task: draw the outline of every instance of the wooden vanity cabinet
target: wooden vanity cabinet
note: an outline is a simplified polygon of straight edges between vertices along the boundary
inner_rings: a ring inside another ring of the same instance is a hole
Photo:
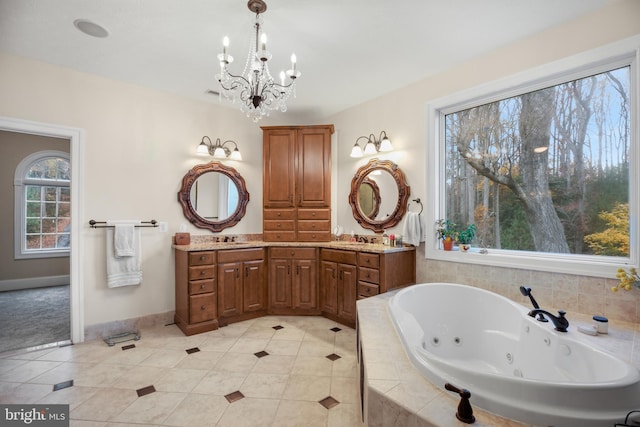
[[[175,251],[175,310],[174,321],[186,336],[213,330],[218,328],[217,310],[216,251],[197,251],[193,252]]]
[[[373,296],[416,283],[416,253],[415,248],[410,248],[412,249],[399,252],[376,253],[358,252],[358,299]]]
[[[317,275],[317,248],[271,247],[269,251],[269,314],[303,314],[308,315],[321,313],[318,308]]]
[[[357,289],[357,252],[351,251],[328,249],[321,249],[320,272],[320,282],[321,310],[322,314],[329,318],[340,322],[355,328]]]
[[[218,251],[218,264],[217,268],[218,282],[218,313],[220,325],[224,325],[228,323],[260,316],[266,314],[267,305],[266,294],[264,249],[260,248],[223,250]]]
[[[331,202],[331,135],[334,130],[333,125],[319,125],[317,126],[286,126],[262,127],[263,131],[263,240],[268,241],[330,241],[331,237],[330,216]]]

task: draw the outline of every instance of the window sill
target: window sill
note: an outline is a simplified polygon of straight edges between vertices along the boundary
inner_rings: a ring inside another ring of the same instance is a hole
[[[468,252],[462,252],[455,248],[451,251],[445,251],[441,249],[431,248],[425,248],[425,258],[442,261],[476,264],[507,268],[522,269],[555,273],[598,277],[614,279],[618,268],[627,268],[632,266],[628,259],[614,257],[592,256],[579,256],[559,254],[542,254],[530,252],[518,252],[472,247]]]

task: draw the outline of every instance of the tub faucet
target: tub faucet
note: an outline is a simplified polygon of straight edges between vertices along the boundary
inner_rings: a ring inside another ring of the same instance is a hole
[[[542,314],[549,318],[554,325],[556,330],[560,332],[566,332],[569,325],[569,321],[565,318],[566,311],[562,310],[558,311],[559,316],[556,316],[542,309],[537,308],[532,310],[528,313],[529,316],[534,317],[538,314]]]
[[[523,286],[520,286],[520,291],[523,296],[528,296],[532,304],[535,309],[539,309],[540,307],[539,305],[533,296],[531,292],[531,288]],[[544,322],[548,322],[548,319],[545,318],[542,314],[543,313],[539,313],[537,319],[539,321]]]

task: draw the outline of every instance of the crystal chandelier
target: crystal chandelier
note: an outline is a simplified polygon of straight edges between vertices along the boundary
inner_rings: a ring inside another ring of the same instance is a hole
[[[245,67],[241,75],[235,75],[229,72],[228,66],[233,60],[232,56],[228,54],[229,39],[225,36],[223,42],[223,52],[218,55],[221,71],[217,78],[221,85],[220,96],[232,101],[240,103],[240,109],[256,123],[264,116],[268,116],[271,110],[278,110],[285,112],[287,108],[286,101],[293,94],[295,98],[295,81],[301,74],[296,68],[296,56],[292,53],[291,60],[292,68],[286,72],[280,71],[280,83],[276,83],[269,70],[268,63],[272,56],[266,49],[266,36],[262,30],[262,21],[260,14],[266,12],[267,6],[263,0],[249,0],[247,6],[256,16],[254,27],[255,31],[255,38],[252,37]]]

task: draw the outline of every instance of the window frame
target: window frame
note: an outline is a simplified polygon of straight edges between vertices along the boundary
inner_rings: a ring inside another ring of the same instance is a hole
[[[425,223],[433,225],[427,227],[424,258],[550,272],[614,278],[619,267],[639,267],[640,260],[639,240],[638,236],[640,208],[640,146],[639,134],[640,118],[640,79],[638,67],[640,60],[640,37],[635,37],[550,63],[431,101],[427,105],[426,191],[428,199],[433,201],[432,209],[425,209]],[[435,234],[435,220],[445,217],[444,160],[445,156],[444,125],[444,115],[518,95],[623,66],[630,66],[630,162],[629,201],[630,253],[628,258],[592,255],[560,254],[494,249],[464,253],[440,250]]]
[[[43,182],[37,183],[33,180],[25,178],[27,172],[32,165],[37,162],[49,158],[62,158],[66,160],[70,163],[70,154],[65,152],[54,150],[43,150],[31,154],[25,157],[17,166],[14,178],[14,259],[30,259],[60,257],[69,257],[71,248],[63,248],[32,250],[27,250],[25,234],[26,228],[26,198],[25,185],[45,185],[50,184]],[[71,188],[71,181],[69,181],[69,188]]]

